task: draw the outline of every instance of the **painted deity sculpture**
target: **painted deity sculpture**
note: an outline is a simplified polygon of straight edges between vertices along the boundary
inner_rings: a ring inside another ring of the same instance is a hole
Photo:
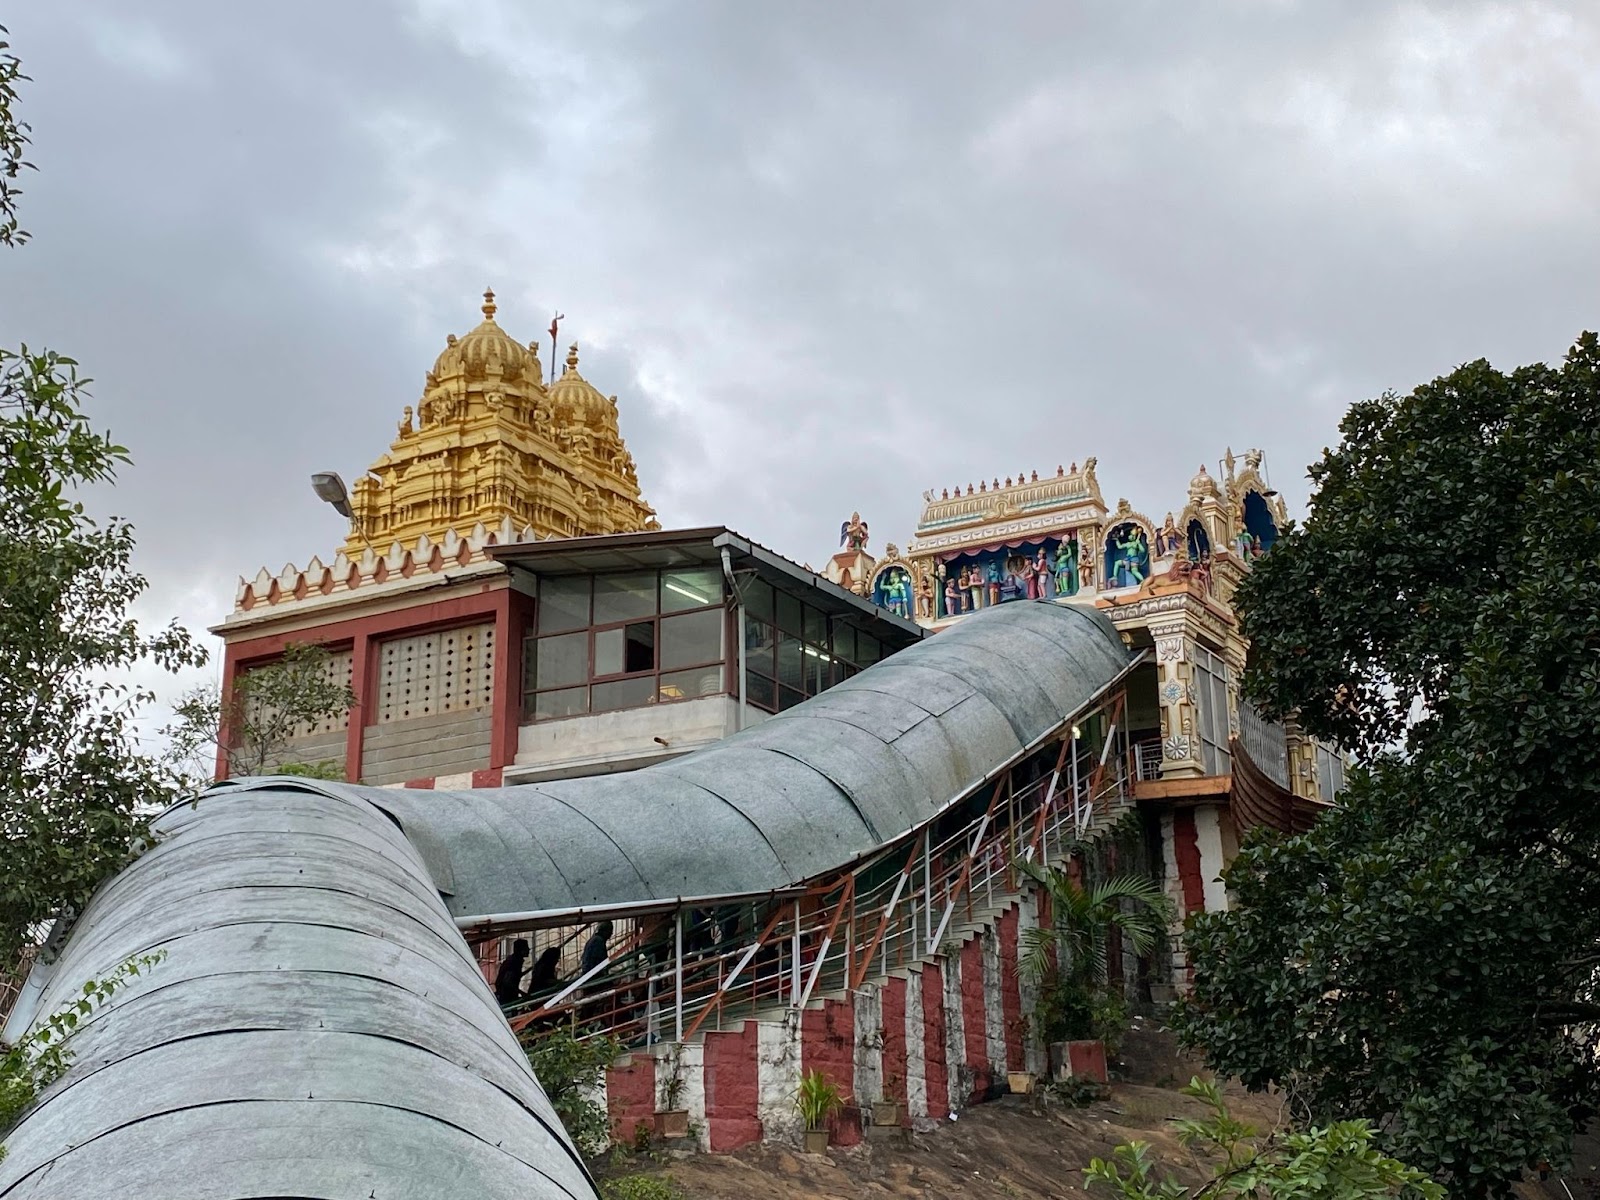
[[[1118,526],[1106,539],[1106,572],[1107,586],[1114,588],[1137,586],[1145,581],[1150,575],[1149,545],[1144,530],[1131,522]]]
[[[841,534],[840,545],[851,551],[861,551],[865,548],[869,534],[868,524],[861,519],[859,512],[853,512],[849,520],[841,524]]]
[[[872,588],[872,600],[878,605],[907,619],[911,619],[913,591],[910,575],[904,567],[894,565],[886,568],[877,575]]]

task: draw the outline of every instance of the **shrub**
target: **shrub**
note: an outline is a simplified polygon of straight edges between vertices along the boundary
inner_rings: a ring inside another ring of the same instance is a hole
[[[1168,1174],[1156,1181],[1148,1142],[1134,1141],[1117,1146],[1110,1161],[1094,1158],[1084,1172],[1087,1184],[1108,1187],[1124,1200],[1177,1200],[1192,1195],[1221,1200],[1263,1197],[1273,1200],[1371,1200],[1391,1196],[1443,1200],[1444,1189],[1422,1173],[1378,1152],[1370,1144],[1373,1131],[1366,1121],[1336,1121],[1326,1126],[1257,1141],[1256,1130],[1230,1116],[1216,1084],[1193,1078],[1183,1093],[1203,1100],[1211,1111],[1205,1119],[1173,1120],[1181,1145],[1209,1167],[1213,1175],[1201,1186],[1191,1191]]]
[[[593,1155],[601,1153],[610,1142],[611,1130],[609,1115],[604,1104],[598,1098],[604,1071],[625,1049],[622,1042],[602,1035],[578,1040],[568,1029],[558,1028],[541,1034],[523,1045],[533,1070],[568,1134],[583,1153]]]

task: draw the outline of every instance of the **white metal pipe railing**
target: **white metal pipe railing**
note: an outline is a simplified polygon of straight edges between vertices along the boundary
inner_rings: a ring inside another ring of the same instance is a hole
[[[1114,818],[1131,778],[1139,778],[1139,746],[1129,746],[1112,722],[1099,748],[1074,739],[1063,762],[1051,752],[1055,765],[1028,784],[1014,788],[1003,778],[989,785],[1008,788],[1004,799],[983,789],[987,805],[941,837],[933,825],[918,832],[916,852],[904,841],[801,897],[753,904],[755,923],[743,937],[727,941],[724,925],[714,923],[712,946],[685,947],[685,926],[690,906],[680,907],[663,930],[668,945],[646,939],[576,978],[539,1009],[513,1016],[517,1026],[565,1018],[552,1011],[571,1001],[570,1017],[582,1037],[607,1031],[631,1043],[653,1044],[662,1018],[663,998],[670,986],[674,1040],[773,1008],[802,1008],[820,994],[850,986],[864,955],[872,954],[877,975],[936,954],[963,903],[971,912],[1021,888],[1013,864],[1027,853],[1052,862],[1084,838],[1099,817]]]

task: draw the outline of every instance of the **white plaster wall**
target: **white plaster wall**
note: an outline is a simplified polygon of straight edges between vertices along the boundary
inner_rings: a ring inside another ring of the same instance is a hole
[[[738,705],[735,698],[721,695],[521,725],[513,775],[523,781],[591,772],[600,765],[617,771],[679,754],[727,737],[738,729]],[[765,715],[758,710],[750,710],[750,726]]]
[[[656,1090],[656,1104],[659,1112],[667,1109],[667,1081],[675,1070],[681,1074],[683,1086],[678,1098],[679,1107],[687,1112],[690,1123],[698,1132],[698,1139],[701,1151],[709,1151],[709,1132],[707,1122],[704,1071],[704,1047],[702,1043],[668,1043],[657,1049]]]
[[[941,971],[944,988],[944,1009],[946,1029],[947,1099],[948,1110],[953,1113],[961,1110],[966,1098],[962,1090],[960,1064],[965,1060],[965,1035],[961,996],[960,957],[959,953],[941,958]]]
[[[1195,820],[1205,908],[1207,912],[1227,911],[1229,904],[1226,889],[1220,878],[1225,865],[1219,808],[1207,805],[1195,808]]]
[[[923,1025],[924,1013],[922,990],[923,975],[914,969],[907,978],[904,1016],[906,1055],[907,1112],[913,1119],[926,1119],[928,1114],[926,1083],[926,1055]]]
[[[854,1061],[854,1084],[857,1101],[864,1106],[881,1098],[883,1093],[883,1053],[881,987],[876,984],[869,984],[852,994],[855,1032]]]
[[[795,1106],[795,1096],[800,1083],[802,1046],[798,1028],[799,1010],[790,1010],[782,1021],[760,1021],[756,1022],[757,1042],[757,1114],[762,1124],[764,1139],[798,1143],[802,1132]]]
[[[1030,1073],[1042,1078],[1047,1072],[1047,1059],[1045,1049],[1037,1028],[1037,1022],[1030,1019],[1024,1043],[1025,1068]],[[1037,888],[1029,887],[1023,895],[1018,914],[1018,959],[1022,956],[1024,935],[1030,930],[1039,928],[1040,923]],[[1039,1000],[1039,989],[1024,976],[1019,976],[1019,990],[1022,1009],[1025,1016],[1034,1018]]]
[[[468,790],[472,788],[473,772],[469,771],[438,776],[434,777],[434,789],[442,791]]]
[[[1004,1076],[1007,1070],[998,926],[992,925],[981,934],[981,954],[983,981],[985,1021],[985,1041],[991,1069],[998,1076]]]

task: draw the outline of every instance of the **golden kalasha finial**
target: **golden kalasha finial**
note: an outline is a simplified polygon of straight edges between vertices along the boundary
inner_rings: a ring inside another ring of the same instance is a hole
[[[483,297],[482,313],[486,319],[492,319],[496,311],[495,297],[492,288],[486,288]]]
[[[566,360],[566,368],[570,371],[576,371],[579,359],[579,350],[577,342],[570,345]]]
[[[1036,469],[1031,472],[1030,482],[1038,482],[1038,474]]]
[[[1005,486],[1009,488],[1012,486],[1012,478],[1008,475],[1005,479]]]
[[[1065,472],[1064,466],[1058,464],[1057,472],[1057,476],[1060,477],[1064,476]]]

